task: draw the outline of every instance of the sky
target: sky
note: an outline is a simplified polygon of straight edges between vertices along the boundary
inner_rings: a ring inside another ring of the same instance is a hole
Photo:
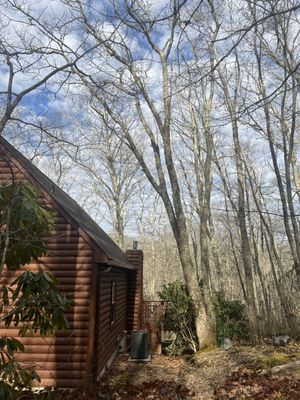
[[[109,224],[105,219],[106,211],[95,212],[95,201],[82,193],[82,181],[86,186],[87,176],[77,168],[66,168],[74,163],[69,159],[76,156],[77,145],[83,145],[82,131],[88,132],[97,127],[97,115],[88,111],[89,101],[87,91],[78,79],[65,73],[59,73],[36,90],[24,97],[14,113],[18,118],[40,124],[46,129],[51,129],[55,137],[70,141],[64,146],[59,145],[56,139],[52,140],[42,135],[44,143],[40,144],[41,135],[37,129],[13,126],[6,130],[6,135],[23,145],[27,141],[31,145],[21,149],[29,155],[33,155],[35,146],[39,145],[39,152],[33,160],[43,169],[54,176],[59,176],[60,163],[54,166],[53,159],[55,151],[59,155],[67,172],[64,179],[60,178],[60,184],[81,204],[85,205],[102,224]],[[77,19],[70,18],[73,12],[61,0],[49,1],[28,1],[24,3],[20,2],[33,17],[40,16],[38,21],[14,10],[5,2],[0,11],[1,23],[0,28],[2,43],[9,52],[18,51],[18,57],[12,56],[15,72],[13,84],[13,93],[18,94],[40,80],[54,68],[60,66],[86,51],[97,42],[88,30],[82,28]],[[133,65],[158,110],[162,115],[162,82],[161,63],[158,55],[147,41],[144,34],[140,34],[134,29],[130,29],[111,17],[112,11],[108,1],[100,2],[91,0],[85,3],[85,8],[89,22],[93,23],[96,34],[101,34],[103,39],[123,40],[123,44],[115,45],[114,49],[122,56],[126,56],[126,45],[132,49]],[[204,40],[211,27],[206,19],[198,27],[192,24],[186,26],[186,36],[181,36],[175,31],[175,46],[170,58],[169,68],[175,93],[180,93],[182,87],[177,75],[193,62],[188,50],[191,45],[187,43],[187,37],[196,47],[200,57],[201,69],[207,68],[207,50],[202,48],[196,39]],[[122,63],[113,60],[110,53],[98,48],[85,55],[78,65],[87,74],[100,86],[108,80],[121,83],[133,90],[137,89],[128,70]],[[275,177],[269,165],[269,152],[265,138],[262,133],[249,128],[241,128],[241,134],[243,143],[251,143],[252,150],[257,168],[264,172],[266,184]],[[120,101],[115,95],[119,91],[110,83],[107,90],[107,100],[115,104],[117,112],[131,128],[136,141],[140,145],[141,137],[145,137],[136,117],[134,100],[125,94]],[[222,101],[216,101],[213,120],[220,147],[225,154],[231,152],[231,126],[227,112]],[[246,105],[255,99],[255,93],[251,93],[250,87],[255,88],[257,75],[255,69],[249,71],[247,56],[251,43],[242,42],[245,53],[243,61],[247,65],[242,65],[246,98],[243,99]],[[163,47],[167,40],[169,32],[169,24],[164,20],[153,27],[152,38],[158,46]],[[224,42],[226,25],[232,22],[229,18],[229,14],[223,13],[225,23],[219,33],[218,51],[225,52],[232,44],[233,39]],[[0,92],[6,91],[9,71],[2,51],[0,55]],[[162,17],[168,14],[167,1],[150,1],[152,14]],[[158,139],[156,123],[143,97],[141,96],[142,109],[150,127],[155,131]],[[227,58],[227,77],[231,83],[233,71],[231,67],[236,58],[232,55]],[[240,13],[241,19],[233,22],[235,27],[245,21],[240,8],[244,3],[241,1],[232,3]],[[150,142],[146,138],[141,148],[151,165],[151,153],[145,151]],[[266,78],[272,90],[276,73],[272,75],[266,69]],[[177,45],[184,47],[185,65],[178,56]],[[124,16],[124,2],[119,2],[118,12]],[[5,93],[0,94],[1,106],[5,101]],[[296,39],[297,31],[292,24],[292,33]],[[106,210],[102,203],[98,202],[99,210]],[[220,196],[215,193],[215,202],[219,203]],[[270,69],[270,64],[267,58],[265,66]],[[173,143],[177,145],[177,138],[174,134]],[[182,63],[179,68],[175,61]],[[187,92],[183,90],[183,100]],[[78,10],[74,13],[78,18]],[[182,82],[186,82],[185,74]],[[117,25],[119,30],[115,32]]]

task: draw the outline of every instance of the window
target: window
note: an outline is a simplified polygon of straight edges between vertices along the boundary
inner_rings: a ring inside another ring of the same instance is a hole
[[[116,301],[117,289],[117,285],[115,281],[111,281],[111,297],[110,314],[110,321],[111,325],[115,323],[116,319]]]

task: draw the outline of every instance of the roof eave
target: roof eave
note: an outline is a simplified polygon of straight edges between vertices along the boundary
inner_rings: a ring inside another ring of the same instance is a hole
[[[128,264],[122,263],[121,265],[120,261],[117,261],[112,259],[108,259],[107,264],[108,265],[118,267],[124,268],[130,270],[136,270],[137,268],[137,267],[130,264]]]

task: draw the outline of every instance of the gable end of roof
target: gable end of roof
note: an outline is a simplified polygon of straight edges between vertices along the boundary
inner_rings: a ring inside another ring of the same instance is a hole
[[[78,203],[74,200],[41,171],[5,139],[0,135],[0,143],[8,153],[10,153],[14,159],[21,164],[23,168],[27,171],[34,181],[36,181],[49,196],[53,198],[72,220],[90,237],[92,241],[109,259],[108,264],[109,264],[129,269],[135,269],[135,267],[130,264],[126,256],[118,246],[86,212],[80,207]]]

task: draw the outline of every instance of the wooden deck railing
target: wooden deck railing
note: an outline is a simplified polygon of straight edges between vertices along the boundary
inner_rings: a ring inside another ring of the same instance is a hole
[[[149,335],[150,347],[152,352],[160,354],[161,352],[161,343],[162,327],[165,314],[166,313],[167,303],[163,301],[143,301],[143,328],[149,330]]]

